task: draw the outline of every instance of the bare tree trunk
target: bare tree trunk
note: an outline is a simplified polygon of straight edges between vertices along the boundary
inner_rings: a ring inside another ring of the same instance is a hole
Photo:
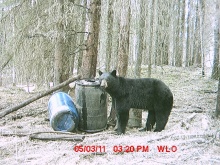
[[[155,9],[156,5],[155,0],[152,0],[152,6],[151,4],[152,10],[150,20],[150,43],[149,47],[148,60],[148,77],[151,77],[151,69],[152,61],[151,63],[152,57],[153,56],[154,58],[154,43],[153,45],[154,39],[154,34],[153,36],[154,30],[154,21]]]
[[[4,52],[5,38],[5,34],[4,36],[5,30],[6,29],[1,29],[0,36],[1,37],[0,42],[0,57],[3,57]],[[0,86],[2,86],[2,72],[3,68],[4,67],[0,66]],[[2,16],[3,18],[4,8],[2,8],[1,14],[1,18]]]
[[[13,61],[12,75],[12,77],[13,83],[12,81],[14,87],[15,85],[16,87],[16,77],[15,66],[15,62]],[[14,14],[12,20],[13,18],[13,28],[12,33],[13,31],[13,36],[15,39],[15,21]],[[15,54],[16,54],[14,49],[13,52],[13,58],[15,58]]]
[[[219,72],[218,68],[219,62],[219,55],[220,51],[219,53],[220,46],[219,41],[220,43],[220,36],[219,31],[220,33],[220,26],[219,28],[220,22],[219,5],[217,1],[216,4],[216,13],[217,11],[216,19],[216,23],[214,31],[214,58],[212,72],[211,78],[214,79],[218,79],[219,77]]]
[[[119,47],[118,54],[118,71],[120,76],[126,76],[128,64],[129,44],[129,40],[130,24],[130,11],[131,13],[130,5],[130,1],[128,6],[126,9],[126,4],[125,0],[123,0],[122,8],[123,7],[121,14],[120,31]]]
[[[115,25],[116,23],[115,27],[116,25],[115,29],[116,33],[116,42],[112,44],[116,44],[114,46],[114,53],[113,51],[114,56],[112,57],[113,59],[112,64],[113,62],[113,68],[116,69],[117,69],[119,61],[118,63],[118,54],[119,48],[120,34],[120,18],[116,13],[115,15],[116,19],[115,23],[116,21]]]
[[[187,29],[185,30],[187,30],[186,45],[186,53],[184,59],[184,67],[188,67],[189,66],[189,62],[190,48],[190,10],[188,10],[187,17]],[[188,1],[188,9],[190,6],[190,1]]]
[[[2,86],[2,71],[0,69],[0,86]]]
[[[112,54],[112,44],[113,28],[113,11],[114,13],[113,8],[113,0],[111,0],[109,1],[108,10],[108,14],[107,18],[108,16],[107,31],[107,39],[106,54],[106,71],[110,71],[110,66]]]
[[[216,108],[215,115],[217,118],[220,114],[220,79],[219,77],[218,88],[217,101]]]
[[[82,64],[82,68],[81,69],[83,78],[93,78],[97,75],[96,74],[97,56],[98,52],[99,31],[100,26],[100,22],[101,4],[101,0],[91,0],[90,3],[90,11],[91,11],[89,27],[89,34],[87,40],[87,48],[86,52],[83,56]]]
[[[67,34],[65,39],[67,47],[66,53],[67,57],[67,61],[64,61],[64,63],[67,63],[69,61],[68,65],[66,66],[69,66],[69,77],[73,75],[73,73],[75,66],[76,53],[75,52],[78,48],[79,50],[79,46],[77,44],[78,39],[79,41],[80,36],[78,37],[79,36],[75,37],[72,37],[72,35],[68,33]],[[67,27],[71,27],[72,24],[76,29],[80,29],[81,25],[82,27],[80,20],[79,21],[74,19],[71,19],[73,20],[67,22],[66,24]],[[80,4],[81,0],[76,0],[75,2],[76,4]],[[71,7],[71,3],[68,3],[67,6],[68,8]],[[72,2],[71,0],[69,1]]]
[[[201,23],[200,27],[201,27],[200,33],[200,37],[201,45],[200,43],[201,49],[202,63],[202,76],[205,76],[205,62],[204,47],[203,45],[204,41],[203,42],[204,34],[204,24],[205,18],[204,20],[205,14],[205,4],[204,0],[201,0],[201,13],[202,11],[201,19]]]
[[[159,26],[155,26],[156,32],[157,33],[153,32],[155,34],[156,34],[155,53],[154,52],[155,57],[153,61],[155,66],[167,65],[168,63],[168,41],[169,23],[170,18],[169,17],[169,10],[168,12],[170,2],[162,1],[158,2],[156,6],[155,6],[157,14],[157,15],[154,16],[156,21],[155,24],[156,25],[158,24]],[[157,9],[156,7],[157,5]]]
[[[12,77],[13,81],[12,79],[13,83],[12,82],[13,86],[16,86],[16,75],[14,62],[13,61],[12,73]]]
[[[169,39],[170,21],[171,19],[169,15],[169,10],[171,5],[170,1],[166,3],[164,3],[163,7],[164,5],[164,11],[163,9],[164,15],[162,12],[162,14],[164,18],[163,25],[164,27],[162,33],[162,51],[161,64],[164,65],[168,65],[169,61]]]
[[[76,47],[76,40],[72,40],[71,37],[67,36],[67,46],[68,44],[67,52],[68,58],[66,62],[63,62],[68,64],[67,66],[69,66],[69,76],[72,76],[73,74],[73,73],[75,66],[74,67],[75,62],[75,58],[76,56],[74,52],[73,54],[73,49],[71,49]],[[67,62],[69,61],[69,65]]]
[[[138,41],[138,47],[137,56],[137,60],[135,64],[135,77],[140,78],[141,70],[142,56],[143,52],[144,36],[145,18],[145,0],[141,0],[140,9],[140,17],[139,24]]]
[[[179,65],[182,66],[183,66],[183,57],[185,57],[185,53],[184,49],[185,45],[185,37],[186,39],[185,34],[185,23],[186,25],[185,20],[185,10],[186,12],[185,7],[186,3],[185,0],[183,0],[182,4],[182,8],[181,23],[181,34],[182,32],[181,36],[180,41],[181,39],[180,44],[180,49],[181,59],[179,59],[181,64]]]
[[[178,25],[174,28],[176,28],[176,35],[175,33],[176,38],[176,42],[175,46],[176,44],[175,59],[175,66],[176,66],[180,67],[182,63],[181,61],[182,57],[181,51],[180,48],[181,50],[180,44],[181,34],[180,36],[181,32],[181,27],[180,29],[181,25],[180,27],[181,21],[182,20],[178,18],[181,18],[181,0],[179,0],[178,3],[178,10],[177,12],[178,16],[176,22],[177,20],[177,24],[175,25]]]
[[[182,23],[181,27],[182,31],[182,35],[181,42],[182,42],[181,44],[182,60],[182,66],[185,67],[186,61],[186,35],[185,37],[186,31],[186,23],[185,19],[186,15],[186,8],[185,10],[187,3],[186,5],[186,1],[183,2],[182,11],[183,9],[182,18]]]
[[[58,21],[57,19],[56,27],[57,33],[55,46],[54,65],[54,84],[56,85],[62,82],[62,78],[63,64],[64,50],[65,52],[64,45],[64,31],[63,22],[59,19]],[[63,3],[64,3],[63,0],[60,0],[58,1],[60,9],[59,12],[60,16],[63,17],[64,10]]]
[[[200,38],[201,25],[200,27],[201,18],[200,15],[202,15],[201,8],[200,0],[197,0],[196,5],[195,26],[194,30],[194,34],[193,51],[193,57],[194,55],[193,61],[193,65],[200,66],[201,66],[201,48],[200,43],[201,45]]]
[[[84,38],[85,34],[83,33],[80,34],[79,44],[80,42],[80,47],[78,59],[77,73],[78,75],[81,69],[82,63],[82,61],[84,50],[84,45],[85,47],[84,42]],[[86,11],[85,8],[82,14],[80,26],[81,28],[80,27],[81,32],[84,32],[85,30],[86,14]],[[84,5],[82,6],[86,6],[87,2],[87,0],[83,0],[82,4]]]
[[[118,71],[120,76],[126,76],[127,69],[128,65],[129,44],[129,40],[130,22],[130,1],[127,9],[126,8],[126,0],[123,0],[123,5],[122,3],[123,8],[121,13],[120,32],[119,37],[118,60]],[[115,125],[116,121],[116,113],[115,104],[115,100],[112,100],[112,105],[110,114],[108,118],[108,124],[113,125]]]

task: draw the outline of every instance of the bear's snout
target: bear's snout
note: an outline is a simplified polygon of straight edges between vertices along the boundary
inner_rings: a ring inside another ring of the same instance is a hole
[[[108,86],[107,81],[105,79],[101,80],[101,82],[100,87],[107,88]]]

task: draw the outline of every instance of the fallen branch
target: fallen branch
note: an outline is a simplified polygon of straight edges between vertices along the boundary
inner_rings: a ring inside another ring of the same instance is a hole
[[[182,121],[181,123],[181,127],[184,127],[188,130],[190,126],[190,122],[193,120],[196,115],[196,113],[194,113],[187,118],[187,119]]]
[[[76,80],[80,78],[81,76],[79,75],[75,77],[73,77],[56,86],[50,89],[39,94],[38,95],[31,98],[22,103],[11,108],[9,108],[1,112],[0,113],[0,118],[1,118],[12,112],[13,112],[31,103],[49,94],[63,87]]]
[[[52,141],[58,140],[75,141],[83,141],[85,137],[84,135],[79,135],[75,133],[67,132],[54,131],[52,132],[37,132],[33,133],[25,132],[18,132],[14,133],[12,132],[2,132],[1,131],[0,136],[16,136],[20,137],[29,136],[30,141],[31,140],[35,139],[42,140],[54,140]]]
[[[209,94],[213,93],[217,93],[217,91],[209,90],[201,90],[205,93],[209,93]]]
[[[58,140],[71,141],[83,141],[85,137],[85,136],[74,134],[76,133],[64,132],[55,131],[53,132],[39,132],[30,134],[29,139],[31,140],[35,139],[42,140],[50,140],[54,141]]]
[[[2,72],[2,71],[8,64],[11,60],[13,56],[9,56],[9,59],[8,57],[7,61],[4,62],[0,69],[0,72]]]
[[[216,136],[217,132],[208,132],[210,133],[198,134],[184,134],[180,135],[182,134],[172,136],[171,139],[176,140],[184,140],[184,143],[186,140],[195,139],[200,139],[198,138],[202,139],[200,138],[204,139],[211,138],[216,138]]]
[[[14,136],[23,137],[28,135],[27,131],[26,133],[22,132],[12,133],[14,132],[0,132],[1,137],[2,136],[7,136],[5,137],[10,136]]]
[[[155,137],[146,141],[146,143],[149,143],[161,140],[169,138],[173,136],[174,135],[176,134],[173,132],[169,132],[171,133],[168,133],[159,137]]]

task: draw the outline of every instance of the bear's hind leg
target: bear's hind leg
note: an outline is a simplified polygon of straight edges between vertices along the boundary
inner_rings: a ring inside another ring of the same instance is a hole
[[[151,131],[153,127],[154,126],[156,121],[155,113],[152,109],[152,111],[148,111],[148,118],[146,123],[146,127],[147,131]]]
[[[160,131],[164,130],[165,127],[168,121],[169,116],[170,112],[165,112],[167,111],[163,112],[159,111],[158,114],[156,111],[156,130],[155,128],[154,132],[162,132]]]
[[[123,134],[125,133],[125,131],[128,121],[129,117],[129,109],[128,111],[120,112],[118,112],[118,123],[117,134],[120,134],[118,135]]]
[[[155,114],[154,110],[150,110],[152,111],[148,111],[148,116],[145,127],[139,130],[140,132],[147,131],[145,130],[150,131],[151,131],[151,130],[155,124],[156,121]]]

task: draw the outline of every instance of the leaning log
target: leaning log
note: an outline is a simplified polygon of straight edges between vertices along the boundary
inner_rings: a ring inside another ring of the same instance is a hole
[[[75,76],[77,77],[73,77],[69,79],[54,87],[37,95],[31,98],[20,104],[13,107],[7,109],[1,112],[0,113],[0,118],[4,117],[4,116],[8,115],[8,114],[18,110],[19,109],[39,99],[59,89],[67,85],[72,82],[77,80],[80,79],[81,76],[79,75]]]

